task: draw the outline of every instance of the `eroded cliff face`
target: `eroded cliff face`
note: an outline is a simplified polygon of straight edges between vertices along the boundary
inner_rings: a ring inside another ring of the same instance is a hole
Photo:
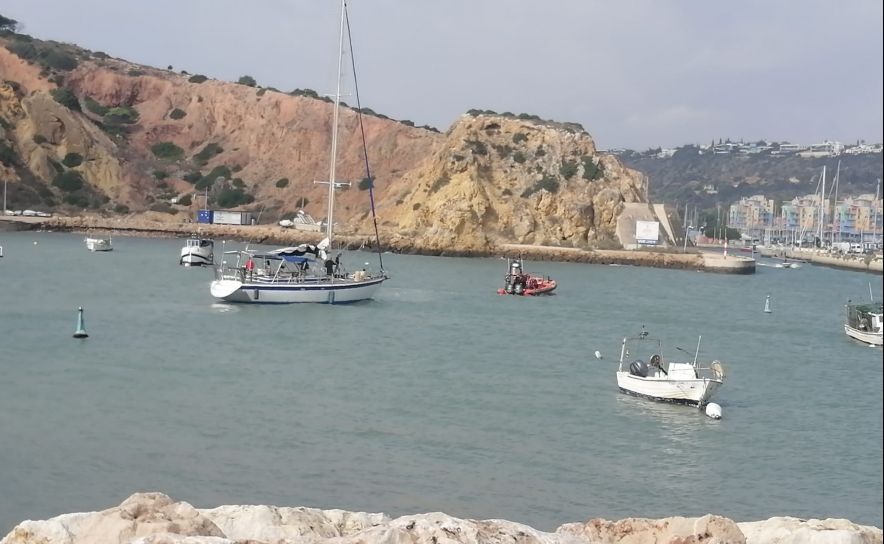
[[[398,192],[389,196],[379,207],[379,216],[385,231],[413,240],[413,244],[428,248],[446,248],[479,251],[504,243],[581,247],[614,241],[616,221],[622,202],[641,202],[645,191],[642,175],[624,167],[616,157],[597,154],[592,138],[579,125],[480,114],[462,116],[447,133],[444,141],[426,164],[403,176]]]
[[[37,55],[27,62],[2,46],[0,50],[0,126],[0,177],[12,182],[10,209],[48,209],[71,214],[149,212],[167,214],[176,221],[191,219],[207,194],[210,207],[262,211],[265,224],[302,208],[319,220],[326,218],[328,185],[313,183],[328,180],[333,105],[322,99],[206,79],[137,65],[67,45],[41,41]],[[645,191],[642,175],[625,168],[616,157],[597,154],[593,140],[578,124],[546,122],[535,117],[469,112],[443,134],[374,115],[362,115],[381,233],[401,248],[418,248],[425,251],[486,251],[504,243],[578,247],[616,245],[615,224],[623,203],[641,201]],[[351,183],[337,192],[335,221],[341,234],[373,234],[359,115],[346,106],[341,108],[336,181]],[[38,56],[47,51],[59,51],[73,60],[64,70],[48,67]],[[247,197],[229,205],[232,192]]]

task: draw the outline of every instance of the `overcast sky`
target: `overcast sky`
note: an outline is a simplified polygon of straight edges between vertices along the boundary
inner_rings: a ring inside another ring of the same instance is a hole
[[[809,143],[827,140],[882,142],[884,98],[882,0],[805,0],[713,2],[700,0],[349,0],[362,104],[395,118],[446,128],[469,108],[530,113],[557,120],[580,122],[603,148],[643,148],[708,142],[714,138],[757,140],[764,138]],[[309,87],[322,93],[333,92],[339,1],[330,0],[2,0],[0,13],[24,23],[24,32],[40,38],[71,42],[132,61],[230,80],[249,73],[261,84],[285,90]]]

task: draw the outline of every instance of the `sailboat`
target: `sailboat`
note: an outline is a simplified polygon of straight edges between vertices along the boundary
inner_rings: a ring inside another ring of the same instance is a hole
[[[328,184],[328,216],[326,222],[326,237],[318,245],[308,244],[261,252],[250,250],[223,252],[222,263],[215,267],[215,279],[209,287],[213,297],[229,302],[274,304],[317,303],[337,304],[363,301],[373,298],[388,277],[384,270],[374,205],[372,187],[368,187],[377,242],[380,271],[376,276],[364,268],[351,273],[347,272],[341,262],[341,252],[333,255],[335,190],[344,184],[335,180],[338,141],[339,117],[345,34],[349,36],[349,20],[346,0],[341,0],[339,52],[337,66],[337,89],[334,98],[331,155],[328,181],[316,182]],[[370,172],[357,81],[355,89],[358,108],[357,112],[366,159],[367,179],[373,179]],[[353,64],[354,83],[356,79],[355,62],[352,58],[352,40],[350,40],[351,60]],[[231,256],[231,264],[224,259]]]

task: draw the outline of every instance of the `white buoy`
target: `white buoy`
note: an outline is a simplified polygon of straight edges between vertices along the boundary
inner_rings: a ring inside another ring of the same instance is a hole
[[[595,357],[598,359],[602,359],[602,357],[599,351],[597,349],[594,353]]]
[[[770,295],[767,295],[767,297],[765,303],[764,312],[767,313],[771,313],[770,304]]]
[[[720,405],[713,403],[708,403],[705,411],[707,416],[713,419],[721,419],[722,415],[722,411]]]
[[[87,338],[88,336],[84,328],[83,311],[82,307],[79,307],[78,314],[78,320],[77,329],[72,337],[79,339]]]

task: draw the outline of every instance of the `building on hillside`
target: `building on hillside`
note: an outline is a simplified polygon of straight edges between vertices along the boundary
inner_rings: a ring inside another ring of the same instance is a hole
[[[870,237],[874,239],[880,239],[882,232],[882,222],[884,222],[884,212],[881,199],[876,199],[874,194],[865,194],[857,197],[849,197],[837,203],[834,208],[834,215],[831,227],[835,239],[839,241],[857,241]]]
[[[820,207],[820,199],[817,194],[794,198],[790,201],[786,201],[782,203],[781,210],[780,228],[785,231],[804,232],[813,232],[818,231]]]
[[[775,228],[777,224],[775,213],[775,204],[774,200],[765,198],[764,195],[756,195],[746,198],[742,198],[739,202],[731,205],[729,213],[728,226],[739,230],[748,234],[755,234],[768,228]]]

